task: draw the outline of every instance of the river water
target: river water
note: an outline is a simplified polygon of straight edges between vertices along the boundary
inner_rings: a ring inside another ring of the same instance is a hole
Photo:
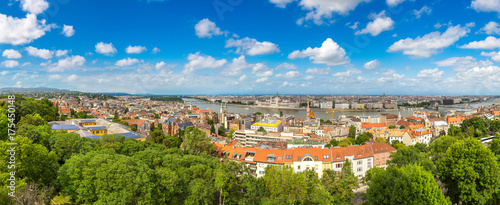
[[[228,104],[227,109],[229,113],[248,114],[258,112],[270,114],[279,114],[281,110],[284,115],[293,115],[297,119],[306,119],[306,109],[288,109],[266,108],[256,108],[236,105],[232,105]],[[377,115],[387,113],[398,115],[399,112],[402,117],[412,116],[414,111],[418,110],[422,111],[435,112],[436,110],[415,108],[411,109],[396,110],[380,111],[382,112],[374,111],[352,111],[334,112],[334,118],[338,118],[338,116],[343,115]],[[216,112],[220,112],[220,104],[216,104],[200,101],[196,99],[192,99],[184,98],[185,102],[192,102],[192,106],[197,106],[198,108],[203,110],[207,109]],[[327,113],[328,109],[317,109],[313,108],[311,109],[318,118],[326,120],[332,117],[331,113]],[[486,102],[474,103],[469,104],[469,108],[473,108],[479,106],[486,106],[494,104],[496,100],[500,100],[500,99],[494,99]],[[440,108],[441,110],[454,109],[458,109],[456,108]],[[457,106],[463,107],[463,105],[457,105]]]

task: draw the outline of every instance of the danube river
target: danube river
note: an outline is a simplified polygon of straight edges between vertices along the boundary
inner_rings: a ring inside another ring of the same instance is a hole
[[[279,114],[281,110],[284,115],[292,115],[299,119],[306,119],[306,109],[289,109],[267,108],[257,108],[238,105],[234,105],[228,104],[227,107],[229,113],[248,114],[258,112],[270,114]],[[404,109],[399,111],[395,110],[381,111],[382,112],[372,111],[351,111],[335,112],[333,117],[337,118],[341,115],[378,115],[384,113],[388,113],[398,115],[399,112],[403,118],[414,114],[412,113],[417,110],[427,111],[431,112],[435,112],[436,110],[414,108],[412,109]],[[211,110],[215,112],[220,112],[220,104],[216,104],[200,101],[195,99],[191,99],[185,98],[185,103],[192,102],[192,105],[196,106],[200,109],[204,110],[206,109]],[[315,113],[316,117],[326,120],[332,117],[331,113],[327,113],[328,109],[316,109],[312,108],[311,110]],[[495,101],[500,99],[495,99],[487,102],[475,103],[470,104],[468,108],[473,108],[479,106],[486,106],[495,103]],[[454,108],[439,108],[442,110],[452,109]],[[456,105],[459,106],[463,107],[463,105]]]

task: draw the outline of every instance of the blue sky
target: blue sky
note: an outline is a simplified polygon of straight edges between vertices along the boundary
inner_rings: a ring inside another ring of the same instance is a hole
[[[285,94],[362,94],[451,95],[498,95],[500,84],[500,0],[453,1],[389,0],[200,0],[187,1],[173,0],[6,0],[0,4],[0,87],[51,87],[92,92],[114,92],[172,94],[268,94],[278,92]]]

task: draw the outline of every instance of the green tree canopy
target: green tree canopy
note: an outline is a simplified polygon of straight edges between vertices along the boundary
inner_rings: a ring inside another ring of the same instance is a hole
[[[182,147],[186,153],[193,154],[198,154],[206,152],[210,153],[214,147],[214,146],[210,141],[205,132],[202,131],[195,127],[196,128],[188,127],[190,128],[186,128],[183,139],[183,142]]]
[[[433,162],[430,160],[428,155],[419,151],[418,147],[410,146],[408,147],[403,147],[398,149],[397,152],[391,154],[391,159],[388,163],[388,164],[397,166],[401,168],[402,167],[406,165],[417,164],[417,165],[421,165],[425,170],[430,172],[432,173],[436,173],[436,171]]]
[[[356,127],[353,125],[351,125],[349,129],[349,132],[348,137],[352,138],[356,138]]]
[[[474,204],[491,204],[494,200],[494,195],[498,193],[500,182],[500,169],[496,158],[492,152],[476,139],[469,138],[467,139],[458,141],[449,147],[446,153],[446,157],[442,159],[438,162],[438,170],[440,178],[448,190],[447,194],[451,199],[453,203]]]
[[[417,165],[407,165],[400,168],[399,167],[391,166],[384,170],[380,168],[374,168],[368,171],[369,179],[367,192],[366,193],[366,204],[385,204],[389,205],[404,204],[451,204],[448,198],[444,196],[436,181],[431,173],[427,171],[422,167]]]

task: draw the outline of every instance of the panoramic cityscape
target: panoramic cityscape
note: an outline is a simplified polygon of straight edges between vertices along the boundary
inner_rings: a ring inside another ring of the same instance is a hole
[[[141,204],[384,204],[499,204],[500,200],[500,39],[500,0],[429,1],[399,0],[197,0],[188,2],[176,0],[7,0],[0,5],[0,205]]]

